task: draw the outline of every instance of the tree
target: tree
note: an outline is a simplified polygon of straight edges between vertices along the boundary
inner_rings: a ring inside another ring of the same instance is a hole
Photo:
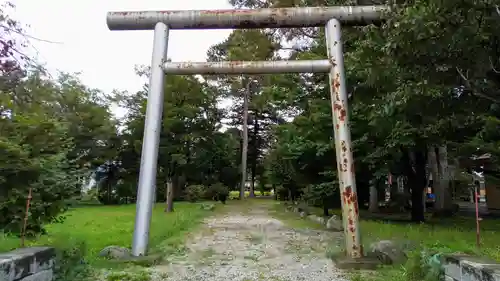
[[[2,187],[0,191],[0,230],[17,233],[21,230],[21,224],[24,217],[27,196],[31,188],[33,196],[27,228],[29,235],[44,231],[43,224],[58,219],[67,206],[67,200],[80,194],[82,179],[86,176],[89,162],[109,152],[108,142],[117,132],[107,107],[97,101],[100,93],[83,86],[77,78],[63,73],[56,79],[49,78],[42,67],[38,66],[34,60],[24,55],[27,38],[19,22],[9,16],[8,9],[15,7],[7,1],[0,10],[0,20],[3,31],[0,40],[2,47],[0,51],[0,147],[1,152],[0,182]]]
[[[40,71],[31,71],[26,79],[19,82],[16,87],[9,92],[2,92],[0,101],[3,112],[0,122],[0,129],[2,137],[2,166],[0,176],[2,184],[2,195],[1,210],[4,220],[0,220],[0,229],[16,232],[20,230],[21,219],[24,215],[28,189],[32,189],[33,196],[28,230],[35,232],[43,231],[43,224],[57,218],[66,207],[66,200],[80,195],[82,179],[88,175],[90,163],[100,156],[110,155],[106,141],[112,138],[116,131],[106,107],[93,103],[88,98],[93,95],[92,91],[82,86],[79,81],[72,77],[64,74],[56,81],[45,79]]]
[[[221,182],[230,187],[234,187],[238,173],[235,169],[238,161],[239,141],[231,131],[224,133],[220,132],[222,113],[217,107],[219,95],[215,88],[195,76],[167,76],[165,87],[164,111],[160,141],[156,198],[165,198],[170,187],[172,196],[168,196],[167,211],[173,210],[173,199],[184,200],[184,188],[189,185],[202,185],[207,188],[216,183]],[[146,104],[145,90],[137,95],[122,97],[122,103],[129,104],[132,110],[125,123],[127,127],[125,134],[126,141],[121,156],[123,179],[129,182],[136,181],[138,173]]]
[[[400,172],[407,180],[412,196],[412,220],[424,221],[422,195],[427,182],[428,147],[447,147],[446,151],[441,149],[443,169],[448,158],[470,156],[471,152],[464,152],[474,145],[484,151],[495,153],[491,146],[482,141],[486,124],[491,124],[489,128],[498,128],[498,119],[492,109],[491,102],[498,103],[498,51],[495,47],[499,36],[494,29],[500,19],[498,11],[491,1],[465,1],[458,4],[454,1],[421,1],[395,7],[384,24],[379,26],[353,27],[344,27],[344,48],[351,107],[352,131],[359,198],[367,196],[370,186],[378,182],[390,172]],[[321,105],[328,108],[326,78],[320,75],[310,76],[295,76],[293,90],[285,95],[284,86],[286,81],[275,82],[273,87],[282,94],[280,98],[284,107],[294,108],[299,114],[294,123],[304,116],[313,116],[310,105]],[[317,28],[299,31],[285,30],[273,33],[279,38],[278,42],[299,42],[300,53],[292,51],[290,59],[302,58],[309,59],[326,57],[322,29]],[[231,4],[250,8],[323,5],[341,5],[345,1],[269,1],[237,0]],[[299,160],[303,161],[306,151],[298,150],[290,164],[297,171]],[[305,126],[326,132],[331,130],[327,124],[332,121],[325,119],[321,130],[306,121]],[[293,138],[285,139],[279,138],[280,147],[291,147]],[[267,165],[276,168],[276,176],[280,174],[286,178],[274,163]],[[283,150],[275,146],[273,154]],[[296,184],[305,179],[293,178]],[[301,136],[310,132],[305,129]],[[307,187],[308,181],[301,183]],[[447,185],[443,178],[443,186]],[[367,178],[372,180],[362,182]]]
[[[239,198],[244,199],[244,192],[247,179],[246,174],[247,170],[246,159],[250,161],[251,180],[250,197],[254,196],[256,178],[262,174],[262,158],[270,125],[277,123],[280,119],[275,107],[267,102],[274,102],[270,97],[270,88],[273,78],[268,76],[237,77],[233,76],[219,76],[214,79],[220,88],[228,89],[227,95],[233,99],[234,104],[230,111],[231,125],[235,126],[241,123],[243,132],[242,159],[242,179]],[[223,42],[211,47],[208,53],[208,59],[212,61],[233,60],[244,60],[249,61],[279,59],[278,51],[281,47],[275,43],[272,33],[259,30],[236,30]],[[251,129],[251,136],[247,135],[249,125]],[[246,151],[249,144],[250,148]]]

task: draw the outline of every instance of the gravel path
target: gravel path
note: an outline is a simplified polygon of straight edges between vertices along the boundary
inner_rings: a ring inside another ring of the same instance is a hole
[[[312,230],[295,230],[285,226],[283,222],[270,216],[270,211],[264,206],[258,205],[248,210],[217,216],[207,219],[201,231],[190,238],[186,245],[187,251],[183,254],[168,257],[168,263],[154,268],[154,281],[241,281],[262,280],[285,281],[342,281],[347,280],[325,255],[325,249],[338,235],[331,232]]]

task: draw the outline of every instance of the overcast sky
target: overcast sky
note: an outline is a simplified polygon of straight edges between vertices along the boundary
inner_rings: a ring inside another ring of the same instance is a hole
[[[114,89],[125,90],[133,92],[142,89],[143,81],[134,73],[134,66],[144,64],[149,65],[151,60],[153,31],[109,31],[106,24],[106,12],[111,11],[159,10],[216,9],[232,8],[225,0],[18,0],[12,2],[16,4],[15,17],[24,24],[29,24],[28,34],[35,37],[60,43],[48,43],[30,39],[31,43],[37,51],[39,61],[45,63],[49,71],[81,72],[81,79],[87,86],[100,89],[108,93]],[[225,39],[229,34],[231,30],[202,30],[180,31],[170,31],[170,38],[168,48],[168,56],[174,61],[204,61],[206,57],[206,52],[209,47]]]

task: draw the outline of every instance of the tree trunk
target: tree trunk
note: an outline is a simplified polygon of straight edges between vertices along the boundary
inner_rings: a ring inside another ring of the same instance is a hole
[[[425,222],[425,216],[424,203],[422,199],[422,195],[425,189],[426,183],[427,183],[426,170],[427,156],[426,158],[427,151],[423,149],[415,151],[415,169],[412,190],[412,221],[417,222]]]
[[[243,132],[242,140],[243,138],[242,153],[241,174],[242,172],[240,191],[240,198],[242,201],[245,197],[245,193],[247,177],[247,162],[248,140],[248,111],[250,80],[248,80],[244,94],[243,113]]]
[[[374,213],[377,212],[378,212],[378,192],[377,187],[373,184],[370,185],[370,190],[369,207],[369,211]]]
[[[439,195],[442,199],[442,206],[444,210],[450,210],[452,206],[451,198],[449,189],[450,181],[450,175],[447,150],[447,145],[442,145],[438,147],[438,158],[440,182],[440,189],[439,187],[440,193]]]
[[[254,145],[253,150],[254,154],[253,155],[251,171],[251,185],[249,197],[253,198],[254,196],[255,198],[255,182],[257,166],[257,160],[259,156],[259,143],[258,138],[259,126],[258,119],[259,117],[257,112],[255,109],[254,116],[254,121],[253,123],[254,127],[253,134],[254,141],[253,142]]]
[[[426,207],[427,198],[426,193],[427,195],[427,184],[424,188],[424,189],[422,193],[423,210],[424,213],[427,212],[427,205]]]
[[[173,203],[174,205],[174,200],[173,202],[174,196],[174,191],[173,184],[171,179],[169,179],[167,180],[166,197],[166,205],[165,212],[173,212],[174,208]]]
[[[415,148],[413,152],[403,149],[403,156],[402,163],[404,166],[404,172],[407,177],[407,183],[411,191],[411,200],[412,204],[411,213],[411,219],[415,222],[424,222],[425,220],[424,203],[422,199],[423,194],[427,181],[426,173],[427,155],[428,152],[422,144],[420,147]]]
[[[328,203],[326,202],[324,202],[323,207],[323,216],[325,217],[329,217],[329,212]]]
[[[436,196],[435,207],[435,212],[438,213],[451,209],[451,199],[449,191],[450,177],[447,152],[447,148],[446,145],[442,145],[437,148],[431,147],[429,150],[429,163],[431,167],[433,183],[433,192]]]
[[[450,169],[450,200],[452,204],[457,198],[457,189],[456,182],[457,178],[456,177],[457,173],[459,170],[459,162],[458,158],[454,158],[453,161],[453,169]]]
[[[432,192],[435,196],[435,200],[434,207],[435,211],[438,210],[442,210],[444,207],[442,198],[439,196],[441,187],[440,180],[437,155],[435,147],[431,146],[428,150],[428,162],[430,169],[430,174],[429,178],[432,178]]]
[[[107,204],[111,204],[111,185],[106,182],[107,190]]]
[[[400,176],[393,176],[394,181],[392,183],[389,187],[390,189],[390,200],[394,202],[395,202],[398,197],[400,194]]]

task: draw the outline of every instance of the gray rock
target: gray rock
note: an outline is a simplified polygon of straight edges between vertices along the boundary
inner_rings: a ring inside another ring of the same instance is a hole
[[[215,205],[213,204],[202,204],[201,207],[201,209],[208,211],[213,211],[215,209]]]
[[[106,257],[110,259],[125,259],[130,258],[131,254],[130,250],[128,248],[112,245],[113,246],[108,246],[99,252],[99,256],[104,257]]]
[[[309,210],[309,206],[306,203],[302,202],[297,205],[298,210],[299,214],[300,212],[304,212],[306,215],[310,215],[311,214]]]
[[[324,224],[326,223],[324,218],[314,215],[311,215],[307,216],[308,219],[312,221],[317,223],[325,225]]]
[[[53,272],[51,268],[50,270],[46,270],[38,272],[32,275],[27,276],[26,278],[22,279],[22,281],[52,281],[53,279]]]
[[[367,254],[370,258],[371,257],[379,259],[382,263],[387,264],[402,264],[406,262],[407,256],[402,247],[396,243],[392,241],[388,240],[383,240],[371,244],[369,251]]]
[[[343,225],[342,220],[338,220],[340,219],[335,215],[333,215],[326,223],[326,228],[330,230],[337,231],[343,231]]]
[[[307,216],[308,215],[304,212],[301,212],[300,215],[301,218],[303,218]]]

